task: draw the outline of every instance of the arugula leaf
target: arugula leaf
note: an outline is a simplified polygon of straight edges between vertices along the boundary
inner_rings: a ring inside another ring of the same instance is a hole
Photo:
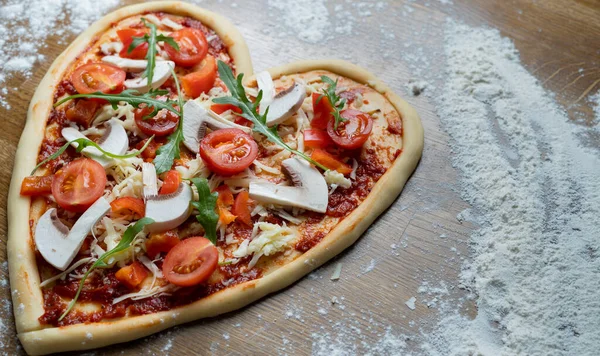
[[[212,243],[216,245],[217,238],[216,231],[217,223],[219,219],[219,215],[215,212],[218,193],[216,192],[211,193],[211,192],[206,178],[194,178],[190,179],[197,189],[199,197],[199,200],[191,203],[194,208],[198,210],[198,215],[196,215],[197,220],[205,228],[205,237],[211,241]]]
[[[142,78],[148,78],[148,83],[152,83],[155,66],[157,42],[166,42],[172,47],[179,51],[179,47],[174,38],[163,35],[157,35],[157,27],[152,23],[147,22],[144,18],[141,19],[145,27],[150,28],[150,35],[146,34],[141,37],[132,37],[132,41],[127,50],[129,54],[138,46],[144,43],[148,43],[148,50],[145,58],[148,62],[148,65],[142,74]]]
[[[108,266],[106,262],[112,256],[127,249],[131,244],[135,237],[143,230],[145,226],[154,222],[154,220],[148,217],[144,217],[136,222],[133,226],[129,226],[124,233],[119,243],[111,250],[106,252],[98,258],[86,272],[80,282],[78,290],[65,311],[58,320],[61,321],[73,308],[82,290],[86,280],[90,273],[97,267],[106,267]]]
[[[68,142],[64,144],[61,148],[44,160],[37,165],[35,167],[31,173],[32,176],[36,171],[40,167],[50,161],[55,159],[61,155],[71,144],[75,143],[79,144],[78,145],[75,151],[79,153],[83,151],[86,147],[91,146],[96,148],[106,156],[113,158],[120,159],[124,159],[134,157],[140,154],[147,148],[150,143],[154,138],[153,134],[147,141],[141,149],[132,152],[128,154],[122,155],[114,154],[104,150],[96,143],[86,138],[79,138]]]
[[[323,88],[323,94],[320,95],[317,100],[317,104],[323,97],[327,97],[332,106],[334,110],[332,114],[335,120],[334,129],[337,130],[338,124],[341,122],[346,121],[346,119],[342,118],[340,114],[341,110],[345,107],[346,100],[339,97],[336,92],[338,80],[337,78],[335,82],[327,76],[323,75],[321,78],[322,82],[328,84],[328,88]]]
[[[184,141],[183,132],[183,107],[184,105],[181,93],[180,85],[176,74],[172,68],[171,73],[173,77],[177,90],[179,110],[177,113],[179,116],[179,121],[178,126],[175,131],[168,138],[168,142],[157,150],[157,154],[154,160],[157,174],[160,174],[171,169],[174,159],[180,158],[180,144]]]
[[[263,115],[258,114],[257,109],[262,97],[262,90],[260,91],[254,103],[250,102],[246,95],[244,87],[242,83],[243,78],[243,74],[239,74],[236,80],[230,67],[222,61],[218,61],[218,68],[219,76],[226,86],[231,94],[231,96],[222,97],[213,99],[213,102],[220,104],[231,104],[241,109],[242,113],[238,114],[254,123],[253,130],[262,134],[270,141],[299,156],[316,166],[327,171],[326,167],[315,161],[305,154],[292,148],[284,142],[277,132],[277,125],[269,128],[266,123],[268,108]]]
[[[70,100],[80,98],[87,98],[102,99],[108,101],[112,106],[116,110],[120,102],[126,102],[137,108],[142,104],[146,104],[148,107],[153,108],[153,112],[149,115],[155,115],[160,110],[165,109],[179,115],[179,111],[174,108],[173,105],[175,101],[168,99],[164,101],[156,99],[156,96],[169,94],[168,90],[153,90],[141,95],[135,90],[125,90],[118,94],[106,94],[101,92],[97,92],[89,94],[77,94],[69,96],[61,100],[54,104],[54,108]]]

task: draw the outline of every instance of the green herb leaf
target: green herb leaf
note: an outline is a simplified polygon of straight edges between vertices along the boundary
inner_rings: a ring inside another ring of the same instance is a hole
[[[142,153],[148,146],[154,138],[153,134],[147,141],[141,149],[132,152],[128,154],[122,155],[114,154],[104,150],[96,143],[86,138],[81,138],[70,141],[64,144],[61,148],[44,160],[37,165],[36,166],[31,173],[32,176],[36,171],[40,167],[50,161],[55,159],[61,155],[71,144],[76,143],[78,144],[76,150],[79,154],[84,149],[89,146],[94,147],[104,154],[106,156],[113,158],[120,159],[124,159],[134,157]]]
[[[176,74],[172,68],[171,73],[174,79],[175,85],[177,90],[179,110],[177,113],[179,116],[179,121],[178,126],[175,131],[168,138],[168,142],[157,150],[157,154],[153,162],[154,162],[157,174],[163,173],[171,169],[174,159],[180,158],[180,145],[183,141],[183,107],[184,105],[181,93],[180,85]]]
[[[321,94],[317,100],[317,104],[324,96],[327,97],[332,106],[334,110],[332,114],[335,120],[334,129],[337,130],[338,124],[341,122],[346,121],[346,119],[342,118],[340,114],[341,110],[345,107],[346,100],[339,97],[336,92],[338,80],[334,81],[327,76],[323,75],[321,78],[322,82],[328,84],[328,88],[323,88],[323,94]]]
[[[216,212],[216,204],[218,196],[218,192],[211,192],[206,178],[194,178],[190,179],[197,189],[200,200],[190,203],[198,211],[198,215],[196,215],[197,220],[205,228],[205,237],[211,241],[215,246],[217,240],[216,229],[219,218],[219,216]]]
[[[262,134],[270,141],[299,156],[316,166],[324,170],[328,169],[305,154],[297,150],[293,149],[285,143],[278,133],[276,126],[269,128],[266,123],[268,108],[263,115],[258,114],[256,110],[262,97],[262,91],[260,91],[254,103],[250,102],[246,95],[244,86],[242,85],[243,74],[239,74],[236,80],[230,67],[222,61],[218,62],[218,70],[220,78],[225,84],[232,95],[213,99],[213,102],[221,104],[231,104],[241,109],[242,113],[238,114],[254,123],[253,130]]]
[[[65,311],[58,320],[61,321],[72,309],[76,303],[82,290],[86,280],[90,273],[97,267],[107,267],[107,260],[112,256],[127,249],[131,244],[136,236],[143,230],[145,226],[154,222],[154,220],[150,218],[144,217],[136,222],[133,226],[129,226],[124,233],[119,243],[111,250],[106,252],[98,258],[86,272],[80,282],[78,290]]]
[[[165,109],[179,115],[179,111],[174,108],[173,105],[175,101],[169,99],[165,100],[160,100],[156,99],[156,96],[168,94],[168,91],[164,90],[153,90],[141,95],[136,90],[125,90],[118,94],[106,94],[101,92],[97,92],[89,94],[77,94],[69,96],[61,100],[54,104],[54,108],[70,100],[80,98],[87,98],[102,99],[107,101],[112,105],[113,109],[117,109],[119,103],[124,102],[128,103],[137,108],[142,104],[154,109],[153,113],[155,114],[160,110]]]

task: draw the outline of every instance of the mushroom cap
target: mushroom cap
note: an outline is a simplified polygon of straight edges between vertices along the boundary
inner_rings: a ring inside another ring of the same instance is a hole
[[[107,129],[98,143],[99,146],[106,151],[114,154],[121,155],[125,153],[129,146],[129,140],[126,132],[122,125],[115,119],[111,119],[106,124]],[[85,147],[82,152],[87,156],[93,159],[99,163],[105,168],[111,166],[112,158],[106,156],[95,147]],[[73,127],[64,127],[61,132],[62,136],[68,141],[87,137]],[[78,147],[78,143],[72,143],[73,147]]]
[[[148,78],[144,78],[140,77],[132,79],[125,80],[124,85],[129,89],[136,90],[141,93],[146,93],[152,88],[158,88],[167,81],[171,74],[171,69],[175,68],[174,62],[170,61],[156,61],[152,83],[148,84]]]
[[[91,206],[85,211],[73,226],[71,231],[58,219],[57,212],[55,208],[50,209],[41,216],[37,223],[34,236],[35,243],[43,258],[49,263],[58,269],[64,271],[72,261],[80,249],[83,242],[93,227],[110,209],[110,205],[106,199],[101,197]]]
[[[256,79],[259,90],[262,90],[262,98],[260,102],[259,113],[261,115],[263,115],[267,108],[272,102],[275,96],[275,89],[273,81],[271,76],[268,71],[262,71],[256,75]]]
[[[180,183],[178,190],[172,194],[164,195],[158,195],[147,197],[146,202],[146,211],[145,216],[153,219],[155,222],[147,226],[148,232],[162,232],[176,227],[183,223],[191,214],[192,208],[190,203],[193,197],[193,193],[191,188],[188,184]]]
[[[296,82],[294,85],[277,94],[269,106],[267,116],[266,122],[268,126],[271,126],[282,123],[290,117],[301,107],[304,100],[307,96],[304,86]]]
[[[140,72],[147,68],[148,62],[147,60],[135,59],[124,58],[117,55],[112,55],[108,56],[104,56],[101,60],[107,63],[112,64],[126,71],[131,72]]]
[[[303,161],[295,157],[284,160],[282,164],[294,186],[286,186],[278,185],[265,181],[250,181],[249,192],[251,198],[263,202],[288,206],[293,206],[322,213],[326,212],[328,203],[328,189],[325,180],[318,170]]]

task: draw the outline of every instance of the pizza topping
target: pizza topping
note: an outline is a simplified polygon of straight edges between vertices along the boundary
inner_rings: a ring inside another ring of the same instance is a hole
[[[134,289],[140,285],[148,275],[148,272],[144,266],[139,262],[136,261],[131,264],[127,266],[121,268],[116,272],[115,276],[117,280],[126,285],[129,289]]]
[[[217,66],[215,58],[208,54],[201,63],[194,67],[194,71],[182,77],[182,87],[187,96],[192,98],[196,98],[212,89],[217,77]]]
[[[233,252],[233,256],[237,258],[241,258],[249,256],[253,254],[252,258],[248,265],[249,268],[253,268],[262,256],[270,256],[280,252],[284,251],[291,241],[295,240],[297,236],[296,232],[291,228],[265,222],[260,222],[256,224],[260,230],[260,233],[252,239],[247,239],[242,242],[236,251]]]
[[[146,253],[149,257],[153,259],[157,257],[161,253],[167,253],[176,245],[180,242],[177,232],[177,230],[169,230],[164,232],[158,233],[152,233],[145,243]]]
[[[121,197],[116,199],[110,203],[112,214],[135,214],[138,219],[145,216],[145,205],[142,199],[127,196],[125,197]]]
[[[326,182],[324,178],[317,169],[295,158],[291,158],[283,161],[282,166],[287,172],[294,186],[287,186],[279,185],[264,181],[253,181],[250,183],[249,192],[251,198],[262,202],[296,207],[323,213],[326,211],[328,202],[328,190]]]
[[[333,145],[333,142],[326,131],[321,130],[317,129],[306,129],[303,133],[303,139],[304,145],[308,148],[326,148]]]
[[[258,88],[262,91],[262,98],[260,102],[259,114],[263,116],[267,108],[272,103],[275,96],[275,89],[273,81],[271,76],[269,72],[265,71],[256,74],[256,79]]]
[[[367,114],[357,110],[351,109],[348,109],[341,111],[340,116],[345,120],[338,124],[336,129],[334,120],[329,122],[327,128],[327,132],[331,139],[339,146],[345,149],[356,149],[362,147],[369,137],[372,130],[373,124],[372,118]]]
[[[333,185],[338,186],[344,188],[349,188],[352,184],[351,180],[347,178],[345,178],[343,174],[335,170],[327,170],[324,174],[325,181],[326,181],[328,185],[335,186]]]
[[[249,198],[249,194],[247,190],[243,190],[236,196],[232,210],[232,214],[236,216],[237,221],[241,222],[247,226],[252,226],[252,221],[251,217],[250,206],[251,201]]]
[[[310,123],[311,127],[322,130],[326,130],[328,122],[333,120],[333,114],[334,110],[330,102],[328,97],[316,92],[312,94],[312,98],[313,118]]]
[[[52,194],[59,206],[66,210],[76,212],[84,212],[99,198],[103,195],[105,186],[107,181],[105,170],[100,164],[93,160],[87,158],[83,158],[71,162],[56,173],[53,179],[52,186]]]
[[[171,61],[160,61],[155,65],[154,74],[151,79],[151,82],[149,82],[149,77],[141,76],[137,78],[125,80],[124,85],[129,89],[135,90],[141,93],[145,93],[152,89],[157,89],[167,81],[171,74],[171,71],[175,68],[175,64]]]
[[[124,46],[121,42],[107,42],[102,44],[101,44],[100,48],[102,53],[106,55],[111,55],[117,53],[118,53],[122,50]]]
[[[159,194],[163,195],[167,194],[171,194],[177,191],[178,187],[181,182],[181,178],[180,173],[176,170],[171,170],[163,174],[164,176],[163,183],[160,189]]]
[[[165,44],[165,49],[170,59],[174,61],[177,65],[185,67],[191,67],[201,62],[206,57],[208,50],[208,44],[204,35],[201,30],[190,28],[183,28],[172,33],[171,36],[178,46],[178,48],[173,47],[169,43]]]
[[[36,227],[34,237],[37,249],[48,263],[60,270],[64,271],[73,260],[92,228],[98,221],[102,217],[109,211],[110,207],[109,203],[103,198],[99,198],[90,208],[85,211],[70,230],[58,219],[57,210],[53,208],[46,211],[38,221]]]
[[[119,56],[126,58],[137,59],[141,59],[145,58],[148,52],[148,42],[143,42],[137,43],[133,46],[134,37],[141,38],[147,34],[147,30],[129,29],[123,29],[116,32],[123,46],[122,50],[120,51]]]
[[[52,186],[53,176],[29,176],[24,178],[22,184],[21,183],[20,195],[27,196],[33,196],[46,195],[51,194],[51,190]]]
[[[89,127],[93,121],[98,111],[102,105],[97,101],[82,99],[80,99],[75,102],[75,104],[67,109],[65,113],[68,120],[82,125],[85,127]]]
[[[155,167],[152,163],[144,162],[142,165],[142,170],[143,192],[145,202],[150,197],[158,195],[158,191],[157,184],[158,184],[156,171]]]
[[[218,197],[218,193],[214,192],[211,192],[208,182],[205,178],[192,178],[191,181],[195,186],[199,197],[198,201],[191,202],[191,204],[197,211],[196,219],[203,227],[205,231],[205,237],[211,242],[216,245],[217,238],[216,234],[217,224],[220,216],[215,212],[216,208],[216,204]]]
[[[252,130],[248,128],[228,121],[216,114],[206,110],[197,101],[189,100],[184,106],[183,135],[184,139],[183,143],[189,150],[195,153],[198,153],[200,148],[200,141],[204,138],[207,128],[213,130],[232,128],[236,128],[248,133]]]
[[[171,134],[177,129],[179,122],[179,116],[171,111],[163,109],[154,114],[151,108],[144,106],[145,107],[140,107],[134,110],[134,119],[137,126],[145,135],[165,136]]]
[[[111,119],[106,124],[106,130],[104,134],[101,138],[98,143],[101,149],[114,155],[123,155],[129,147],[129,139],[125,130],[115,119]],[[80,151],[100,163],[105,168],[111,164],[111,159],[95,147],[87,147]],[[68,141],[72,141],[78,139],[87,138],[76,129],[71,127],[65,127],[60,134]],[[79,143],[73,141],[72,146],[76,148],[79,146]]]
[[[334,170],[345,175],[352,173],[352,167],[338,159],[338,158],[327,152],[321,149],[314,149],[311,155],[311,158],[326,167],[327,167],[327,170]]]
[[[294,85],[277,94],[269,106],[266,119],[266,124],[269,126],[273,126],[282,123],[292,116],[301,106],[306,96],[306,91],[303,85],[296,83]]]
[[[108,93],[118,93],[122,91],[126,76],[125,71],[113,65],[105,63],[88,63],[77,68],[71,75],[71,81],[79,94],[88,94],[97,92]]]
[[[333,116],[333,128],[337,130],[339,123],[340,123],[346,120],[346,118],[342,117],[340,113],[344,107],[346,103],[346,99],[342,98],[336,93],[338,80],[334,81],[327,76],[323,75],[321,78],[322,82],[328,84],[328,87],[322,89],[322,93],[319,98],[322,100],[323,98],[327,98],[332,110],[330,111]],[[317,105],[319,100],[317,99]]]
[[[188,184],[180,183],[178,188],[174,193],[163,195],[150,196],[146,198],[146,216],[154,220],[154,223],[148,226],[149,232],[160,232],[172,229],[180,225],[188,218],[191,213],[190,203],[193,196],[192,190]]]
[[[252,164],[258,154],[258,146],[252,137],[241,130],[236,128],[228,128],[214,131],[204,137],[200,144],[200,154],[206,165],[211,171],[224,176],[230,176],[242,172]]]
[[[125,58],[118,56],[104,56],[102,59],[103,62],[109,63],[118,67],[128,72],[140,72],[146,69],[148,65],[148,61],[140,59],[133,59]]]
[[[218,250],[209,240],[203,237],[192,237],[184,240],[171,249],[165,258],[162,269],[164,277],[171,283],[180,286],[193,286],[201,283],[207,280],[216,269],[218,262]]]

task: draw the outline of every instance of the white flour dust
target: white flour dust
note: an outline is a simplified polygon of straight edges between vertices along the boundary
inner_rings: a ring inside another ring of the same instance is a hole
[[[472,212],[480,227],[471,237],[473,252],[471,261],[465,264],[461,277],[464,286],[477,295],[478,315],[472,322],[459,315],[451,315],[442,319],[436,330],[427,335],[423,350],[432,355],[496,354],[559,355],[592,355],[600,348],[600,245],[598,219],[600,210],[600,159],[582,146],[574,134],[577,129],[563,111],[524,68],[511,41],[501,37],[497,30],[477,29],[450,22],[446,29],[445,49],[447,71],[438,106],[438,114],[452,141],[454,165],[461,171],[461,196],[474,207]]]
[[[120,2],[116,0],[7,0],[0,5],[0,104],[7,109],[11,108],[6,100],[7,96],[17,88],[7,88],[5,82],[15,75],[20,75],[24,78],[30,77],[35,65],[46,58],[40,53],[47,37],[54,36],[60,37],[80,33],[87,28],[90,23],[103,15],[111,8],[115,7]],[[69,26],[58,26],[65,21],[68,21]]]

